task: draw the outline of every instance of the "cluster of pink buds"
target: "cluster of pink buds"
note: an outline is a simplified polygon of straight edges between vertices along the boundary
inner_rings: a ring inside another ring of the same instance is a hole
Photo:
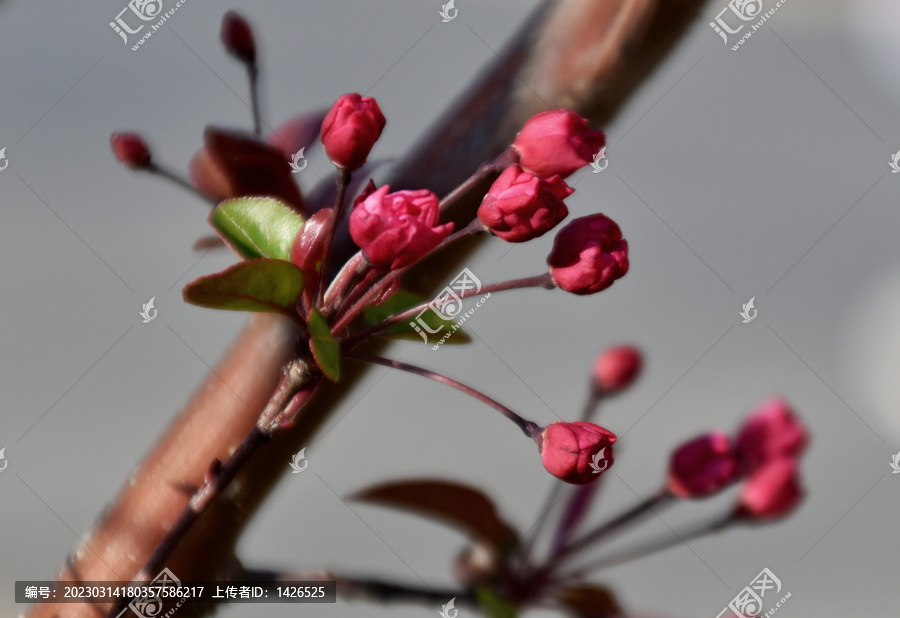
[[[571,110],[551,110],[536,115],[525,124],[512,145],[494,161],[480,167],[477,178],[495,177],[470,225],[454,233],[454,223],[440,223],[441,212],[461,192],[455,191],[444,201],[427,189],[391,191],[389,186],[376,187],[371,180],[350,199],[369,156],[387,123],[375,99],[353,93],[340,96],[320,122],[313,116],[290,123],[284,133],[265,142],[236,132],[208,129],[205,147],[191,164],[193,187],[198,193],[218,202],[208,219],[222,241],[244,260],[222,272],[201,278],[185,286],[185,301],[209,308],[278,312],[290,318],[299,328],[311,365],[330,380],[338,380],[344,358],[386,364],[433,378],[472,394],[516,422],[538,445],[546,470],[569,483],[587,484],[612,465],[615,434],[589,422],[555,423],[543,429],[485,395],[433,372],[355,351],[373,337],[409,333],[409,319],[430,305],[426,299],[416,299],[399,288],[402,273],[427,256],[467,236],[487,231],[505,241],[521,243],[547,234],[569,215],[564,200],[575,191],[563,180],[584,165],[605,145],[605,136]],[[616,222],[599,213],[570,221],[559,233],[547,261],[549,268],[543,275],[486,285],[481,293],[529,287],[559,288],[582,296],[606,289],[628,272],[628,247]],[[326,156],[336,165],[337,191],[332,206],[321,205],[312,217],[306,215],[309,204],[292,183],[286,185],[284,147],[300,138],[311,139],[317,131]],[[114,155],[129,167],[174,175],[153,163],[148,146],[135,134],[116,134],[111,138]],[[223,26],[223,38],[232,54],[248,64],[256,62],[252,34],[240,18],[229,13]],[[332,263],[336,230],[345,220],[359,253],[338,267]],[[619,389],[638,369],[626,359],[625,366],[606,369],[609,391]],[[271,190],[259,192],[260,177]]]
[[[228,269],[190,282],[183,291],[185,301],[208,308],[279,313],[295,323],[298,333],[297,359],[303,389],[312,390],[324,380],[340,381],[344,361],[365,362],[404,370],[454,388],[503,414],[536,443],[545,470],[574,487],[545,562],[536,565],[532,551],[544,518],[525,537],[497,517],[489,500],[473,490],[441,482],[406,484],[405,490],[455,492],[459,499],[426,500],[428,509],[461,521],[476,532],[479,540],[457,565],[469,598],[485,584],[492,596],[482,603],[518,606],[551,598],[571,607],[591,606],[588,615],[622,615],[604,589],[570,588],[578,599],[566,601],[558,587],[567,580],[622,560],[620,556],[566,571],[568,561],[665,504],[708,497],[741,482],[735,504],[726,518],[695,533],[704,534],[736,522],[774,520],[791,512],[803,499],[797,463],[808,441],[807,431],[784,400],[774,399],[756,409],[734,435],[713,431],[682,444],[672,453],[662,489],[653,497],[585,533],[575,534],[601,484],[595,482],[614,464],[615,433],[591,421],[600,403],[631,388],[644,368],[641,352],[627,344],[609,348],[595,357],[588,396],[580,419],[541,426],[478,390],[432,370],[359,351],[368,342],[379,337],[425,337],[413,318],[430,320],[429,333],[457,326],[436,312],[424,312],[441,300],[421,298],[401,288],[402,274],[422,260],[471,235],[489,233],[506,242],[520,243],[539,238],[563,223],[570,214],[565,201],[574,192],[565,179],[591,162],[606,145],[605,135],[572,110],[548,110],[531,117],[505,151],[444,198],[427,189],[393,191],[370,180],[368,158],[387,125],[376,100],[356,93],[341,95],[327,112],[296,116],[264,138],[257,103],[255,38],[244,18],[228,12],[220,34],[228,52],[246,66],[250,77],[255,132],[207,128],[203,147],[191,161],[189,180],[160,164],[141,137],[133,133],[114,133],[110,142],[115,157],[127,167],[166,177],[212,204],[209,221],[218,236],[197,246],[228,245],[242,260]],[[569,221],[557,232],[544,272],[530,277],[479,286],[478,295],[525,288],[558,288],[576,295],[590,295],[607,289],[629,271],[628,245],[617,223],[600,212]],[[302,148],[311,153],[320,145],[336,169],[336,189],[322,188],[304,195],[296,184],[289,159]],[[441,220],[442,213],[459,199],[481,201],[475,218],[463,230]],[[344,225],[358,252],[343,251],[335,239]],[[478,517],[461,516],[455,503],[475,502]],[[546,511],[559,501],[560,484],[555,482]],[[266,427],[289,427],[286,413]],[[626,560],[666,546],[625,553]],[[470,289],[459,292],[460,301],[477,293]],[[493,181],[484,195],[473,192]]]
[[[761,405],[744,423],[733,440],[726,432],[713,432],[691,440],[679,447],[672,455],[668,472],[667,485],[672,495],[682,498],[701,498],[714,494],[743,478],[743,484],[734,513],[736,517],[757,520],[774,519],[787,514],[797,506],[804,495],[799,480],[798,460],[808,441],[808,432],[785,401],[775,398]]]

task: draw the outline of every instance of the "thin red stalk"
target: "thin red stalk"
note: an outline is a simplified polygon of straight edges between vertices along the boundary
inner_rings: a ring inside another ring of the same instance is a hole
[[[636,505],[605,523],[600,525],[561,549],[554,557],[550,564],[556,564],[570,556],[589,547],[627,526],[635,523],[642,517],[660,507],[667,506],[673,502],[674,496],[664,488],[652,497]]]
[[[328,235],[326,241],[323,262],[320,272],[320,277],[316,297],[316,306],[323,307],[326,286],[325,282],[328,275],[331,255],[333,248],[333,243],[336,231],[342,221],[345,209],[344,204],[347,191],[351,176],[351,170],[339,167],[336,180],[338,189],[334,207],[334,218],[331,226],[328,230]]]
[[[218,202],[203,194],[186,179],[175,172],[154,162],[152,162],[145,167],[141,169],[165,179],[207,202],[212,206],[216,206]]]
[[[371,271],[371,265],[362,253],[358,252],[341,269],[326,291],[324,296],[325,316],[329,320],[342,306],[345,300],[345,294],[356,291],[359,284]]]
[[[338,321],[333,330],[337,332],[349,325],[361,311],[386,290],[397,278],[401,276],[409,269],[436,252],[468,236],[482,232],[484,228],[476,218],[466,227],[450,235],[434,248],[421,257],[416,263],[393,271],[387,274],[373,286],[363,285],[358,285],[357,289],[365,293],[359,301],[359,294],[351,294],[344,303],[344,307],[339,308],[336,317]]]
[[[492,293],[507,290],[537,287],[551,288],[555,285],[549,273],[541,275],[492,284],[484,286],[479,290],[468,290],[459,294],[460,299],[464,299],[475,295]],[[393,325],[413,317],[431,304],[432,300],[413,307],[358,332],[348,337],[342,341],[342,345],[349,349],[357,345],[366,339]]]
[[[253,113],[254,132],[256,136],[261,137],[262,133],[261,126],[261,113],[259,99],[258,68],[256,62],[247,63],[248,77],[250,88],[252,115]]]
[[[514,162],[516,157],[514,152],[511,147],[505,150],[502,154],[492,161],[482,164],[474,174],[443,198],[440,202],[439,207],[441,211],[449,208],[459,200],[468,197],[468,193],[473,190],[484,180],[492,175],[500,173],[506,167]]]
[[[541,429],[536,423],[526,420],[506,406],[477,390],[451,378],[423,368],[403,362],[373,355],[344,351],[343,355],[357,360],[398,369],[428,378],[456,389],[476,399],[498,411],[516,424],[529,437],[533,439],[540,433]]]
[[[582,421],[588,421],[595,414],[598,407],[603,399],[603,395],[592,384],[590,391],[585,401],[582,411]]]
[[[667,535],[664,539],[652,541],[608,557],[559,575],[553,579],[556,581],[570,583],[572,579],[580,578],[591,572],[617,565],[660,552],[672,547],[684,544],[688,541],[724,530],[738,521],[731,515],[717,519],[682,534],[675,533],[674,537]]]

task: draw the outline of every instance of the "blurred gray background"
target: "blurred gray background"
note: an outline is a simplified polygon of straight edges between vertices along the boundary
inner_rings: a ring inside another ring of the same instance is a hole
[[[896,583],[900,476],[891,476],[890,455],[900,449],[899,383],[900,179],[887,164],[900,145],[900,6],[887,0],[790,0],[735,53],[706,25],[726,4],[713,0],[682,44],[610,127],[607,171],[574,175],[573,217],[601,210],[619,222],[630,244],[632,271],[607,292],[589,298],[534,290],[494,295],[466,325],[477,341],[436,351],[414,342],[395,343],[389,355],[438,369],[493,395],[539,423],[575,418],[587,388],[590,363],[600,348],[622,342],[638,344],[648,357],[638,386],[608,404],[601,421],[622,437],[614,468],[593,518],[597,521],[657,489],[672,446],[710,428],[732,429],[753,406],[773,394],[785,395],[811,427],[813,441],[802,467],[809,498],[791,519],[765,528],[735,530],[598,574],[633,613],[664,616],[714,616],[764,567],[769,567],[793,595],[777,616],[895,615],[900,597]],[[146,135],[158,159],[182,169],[199,146],[205,124],[250,128],[244,70],[220,49],[219,18],[228,7],[244,11],[256,28],[263,71],[263,110],[269,126],[328,104],[345,91],[375,95],[390,122],[372,157],[399,157],[448,106],[524,20],[536,1],[457,2],[458,19],[440,23],[440,2],[259,1],[242,5],[190,0],[135,53],[107,26],[126,2],[47,3],[0,1],[0,143],[10,164],[0,175],[1,445],[10,464],[0,475],[0,615],[17,615],[12,582],[50,577],[246,321],[243,314],[202,310],[181,303],[182,284],[234,262],[226,250],[200,257],[190,245],[208,232],[205,204],[168,185],[121,169],[108,150],[109,132],[132,128]],[[338,500],[370,484],[410,476],[439,476],[480,485],[514,524],[529,529],[551,483],[533,446],[509,422],[463,395],[417,377],[373,368],[308,451],[309,472],[285,476],[241,541],[240,556],[251,566],[322,568],[439,585],[452,583],[448,565],[465,542],[456,532],[412,516]],[[487,283],[542,272],[553,234],[523,246],[487,241],[465,265]],[[222,616],[434,616],[441,608],[340,602],[335,606],[235,606]],[[667,534],[727,509],[733,494],[684,505],[650,520],[628,540]],[[143,325],[137,312],[154,295],[159,315]],[[754,296],[759,317],[744,325],[737,312]],[[324,161],[312,162],[309,172],[328,173]]]

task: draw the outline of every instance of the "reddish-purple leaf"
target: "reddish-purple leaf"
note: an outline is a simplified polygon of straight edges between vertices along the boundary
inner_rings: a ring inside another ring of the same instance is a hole
[[[355,499],[417,512],[428,517],[442,520],[463,529],[472,535],[489,543],[505,554],[515,546],[517,539],[516,531],[500,518],[492,501],[478,490],[458,484],[439,480],[419,479],[383,484],[369,488],[357,494]]]
[[[198,152],[192,160],[189,167],[191,179],[201,192],[218,201],[237,197],[260,196],[272,197],[287,204],[299,213],[303,212],[304,202],[292,176],[288,160],[280,150],[253,136],[208,126],[205,132],[205,147]]]
[[[559,603],[566,607],[571,616],[578,618],[610,618],[621,615],[622,611],[613,594],[605,588],[597,586],[572,586],[564,589],[557,593],[556,598]]]

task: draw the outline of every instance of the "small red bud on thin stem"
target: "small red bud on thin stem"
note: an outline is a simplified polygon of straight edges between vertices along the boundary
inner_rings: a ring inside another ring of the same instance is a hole
[[[254,123],[254,132],[257,136],[261,136],[261,117],[259,101],[258,74],[258,67],[256,61],[256,51],[255,38],[251,27],[245,18],[236,12],[230,11],[223,16],[220,34],[221,39],[228,53],[240,60],[247,67],[251,98],[251,105]]]
[[[669,533],[663,538],[649,542],[596,562],[580,567],[575,570],[559,574],[553,580],[559,582],[570,581],[574,578],[580,578],[591,572],[621,564],[677,546],[681,545],[691,540],[721,531],[738,522],[733,516],[729,515],[723,518],[716,519],[691,530],[673,535]]]
[[[253,32],[251,27],[245,18],[235,11],[227,11],[223,17],[220,34],[221,40],[229,54],[234,56],[246,64],[256,64],[256,47]]]
[[[491,293],[508,290],[535,287],[542,287],[551,290],[554,286],[549,273],[537,276],[507,281],[483,286],[480,291],[468,290],[459,294],[460,300],[474,295]],[[354,334],[349,336],[341,342],[346,349],[352,348],[364,340],[393,325],[416,315],[429,305],[430,301],[406,310]],[[333,330],[338,332],[349,323],[349,312]],[[365,298],[358,305],[364,304]]]
[[[151,166],[151,154],[149,148],[143,138],[139,135],[135,133],[124,132],[122,133],[113,133],[110,137],[110,145],[113,152],[118,161],[130,168],[135,169],[145,169]]]
[[[451,378],[423,368],[403,362],[367,354],[344,351],[343,355],[348,358],[398,369],[428,378],[456,389],[480,401],[493,408],[514,422],[523,432],[528,437],[537,440],[542,429],[536,423],[526,420],[509,408],[477,390]]]

